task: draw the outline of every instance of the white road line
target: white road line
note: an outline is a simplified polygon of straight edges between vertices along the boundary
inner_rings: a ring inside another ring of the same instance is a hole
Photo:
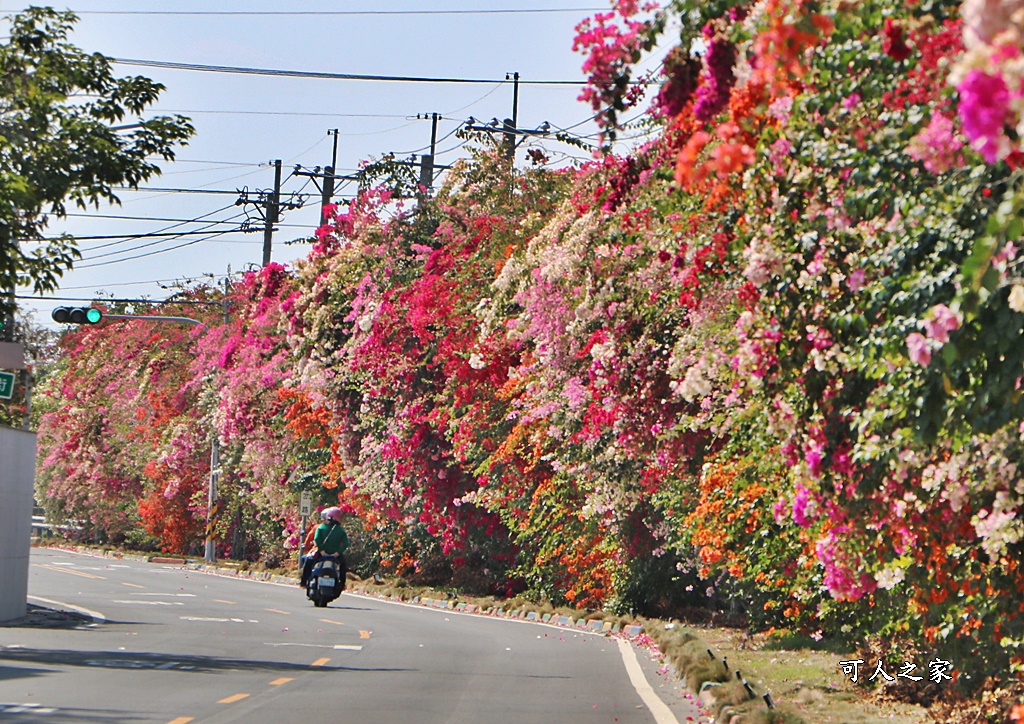
[[[40,597],[28,594],[27,598],[32,600],[41,602],[57,608],[61,608],[81,613],[90,617],[97,623],[103,623],[107,620],[104,614],[79,606]]]
[[[654,717],[656,724],[678,724],[678,720],[670,709],[660,698],[647,681],[641,668],[631,644],[620,637],[618,641],[621,656],[631,683]]]
[[[113,603],[125,604],[142,605],[177,606],[184,606],[185,604],[181,602],[150,601],[142,600],[114,600]]]

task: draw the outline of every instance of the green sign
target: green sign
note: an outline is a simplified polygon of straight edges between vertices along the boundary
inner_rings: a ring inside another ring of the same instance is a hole
[[[15,374],[8,372],[0,372],[0,399],[12,399],[15,378]]]

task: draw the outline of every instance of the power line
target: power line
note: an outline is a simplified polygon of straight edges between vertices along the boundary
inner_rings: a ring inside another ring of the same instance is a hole
[[[190,189],[176,188],[168,188],[146,187],[139,186],[137,187],[114,187],[118,190],[125,191],[173,193],[219,194],[237,195],[237,190]]]
[[[71,291],[83,289],[92,289],[108,287],[133,286],[152,284],[161,284],[182,281],[181,279],[158,279],[156,280],[151,280],[127,282],[119,282],[100,284],[93,284],[77,286],[61,286],[60,289],[67,291]]]
[[[337,11],[74,11],[76,15],[191,16],[420,16],[443,15],[487,15],[585,13],[607,11],[608,7],[600,8],[574,7],[575,8],[499,9],[433,10],[359,10]]]
[[[114,298],[104,298],[95,296],[89,297],[64,297],[33,295],[15,295],[15,299],[25,299],[49,301],[65,301],[111,303],[128,303],[197,305],[222,306],[222,302],[218,302],[195,300],[173,300]]]
[[[114,255],[135,251],[162,243],[169,239],[163,238],[158,238],[157,240],[129,248],[104,253],[96,255],[83,257],[83,261],[89,261]],[[180,232],[177,237],[188,235],[196,235],[208,230],[215,224],[207,224],[204,228],[189,232]],[[239,230],[237,229],[228,229],[216,233],[224,234]],[[245,214],[242,212],[231,218],[236,218]],[[94,249],[88,251],[96,250]]]
[[[69,217],[124,220],[135,220],[165,222],[173,222],[192,223],[204,218],[199,216],[195,219],[187,219],[159,217],[120,215],[89,214],[83,213],[68,213],[63,216]],[[302,228],[308,228],[308,225],[298,224],[278,224],[279,227]],[[208,223],[215,224],[235,224],[230,221],[215,221]],[[229,206],[218,210],[219,212],[231,207]],[[81,239],[85,237],[76,237],[76,239]]]
[[[435,78],[415,76],[389,76],[385,75],[333,73],[317,71],[302,71],[275,69],[264,69],[247,67],[208,65],[167,61],[137,59],[109,58],[114,63],[125,65],[206,72],[323,79],[423,83],[478,84],[490,84],[506,82],[502,79]],[[557,85],[580,86],[586,82],[582,80],[521,80],[519,84],[530,85]]]
[[[234,205],[227,205],[227,206],[219,208],[190,220],[182,220],[178,223],[156,229],[152,234],[158,234],[163,232],[167,232],[178,227],[193,223],[198,223],[210,216],[230,209]],[[100,249],[125,243],[133,239],[127,237],[120,237],[122,241],[114,241],[109,243],[97,245],[83,251],[91,252]],[[223,222],[217,221],[211,222],[207,221],[207,228],[215,224]]]
[[[90,268],[100,266],[105,266],[122,262],[146,257],[161,253],[168,252],[205,241],[231,232],[228,230],[215,232],[207,237],[188,241],[182,244],[165,249],[157,250],[129,257],[92,264],[79,265],[74,269],[79,269]]]
[[[218,110],[176,110],[160,108],[159,113],[198,114],[252,115],[279,116],[303,116],[316,117],[339,118],[408,119],[410,115],[394,114],[365,114],[343,113],[283,111]]]
[[[146,232],[138,234],[105,235],[80,236],[69,234],[76,242],[81,241],[105,240],[118,239],[124,241],[128,241],[147,238],[160,237],[173,237],[206,233],[205,231],[182,231],[180,232]],[[21,240],[24,242],[40,242],[55,241],[59,238],[53,238],[33,239]],[[88,250],[89,251],[100,248],[106,245],[100,245]],[[231,223],[229,222],[213,222],[209,225],[220,223]]]

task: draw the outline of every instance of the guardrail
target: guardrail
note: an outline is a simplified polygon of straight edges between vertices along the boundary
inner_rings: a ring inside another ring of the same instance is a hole
[[[46,537],[72,531],[78,531],[82,530],[82,526],[73,524],[57,525],[47,523],[44,516],[38,515],[32,515],[32,537]]]

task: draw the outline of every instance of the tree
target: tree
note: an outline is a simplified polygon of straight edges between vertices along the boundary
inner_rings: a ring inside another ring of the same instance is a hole
[[[66,41],[77,18],[73,13],[33,7],[11,17],[10,39],[0,46],[0,289],[13,290],[16,285],[31,286],[36,293],[54,291],[61,275],[80,256],[72,235],[43,239],[49,217],[63,218],[69,204],[84,208],[105,202],[120,203],[114,191],[120,185],[135,186],[161,171],[150,158],[174,159],[174,146],[185,143],[194,130],[186,116],[158,116],[118,131],[116,124],[128,116],[137,117],[156,101],[164,86],[142,76],[115,78],[110,59],[98,53],[88,54]],[[13,299],[0,298],[0,313],[6,316],[12,313]]]

